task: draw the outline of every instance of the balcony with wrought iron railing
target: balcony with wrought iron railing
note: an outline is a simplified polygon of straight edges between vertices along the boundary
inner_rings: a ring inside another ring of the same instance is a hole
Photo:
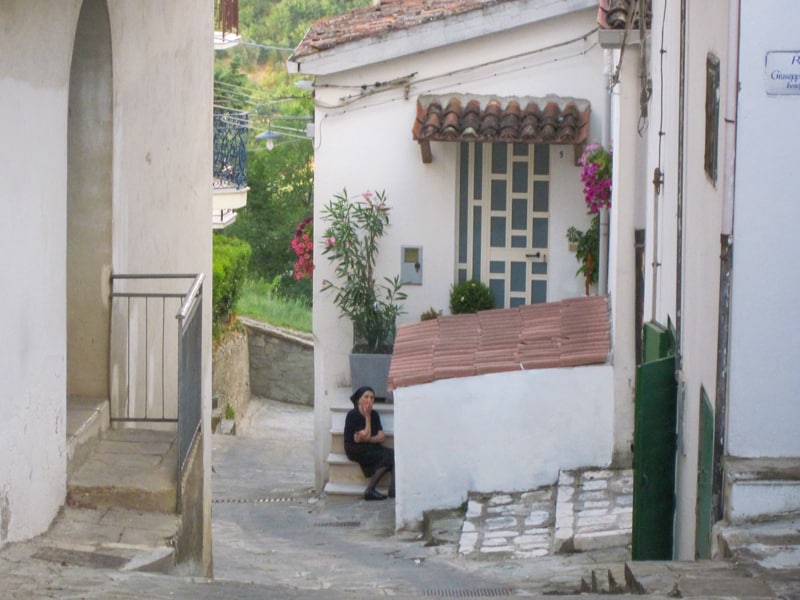
[[[213,205],[212,222],[215,229],[224,228],[235,220],[236,210],[246,205],[248,190],[246,172],[247,155],[246,150],[246,140],[248,132],[248,114],[244,112],[217,108],[214,113],[213,172]]]

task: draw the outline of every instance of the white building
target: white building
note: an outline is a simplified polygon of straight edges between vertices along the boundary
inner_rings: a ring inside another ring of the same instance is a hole
[[[0,545],[36,536],[47,529],[65,499],[67,466],[66,421],[68,398],[108,398],[116,374],[111,373],[110,278],[111,273],[211,273],[211,149],[214,3],[189,0],[149,3],[132,0],[6,0],[0,4],[4,34],[0,42],[0,95],[4,99],[0,123],[5,142],[0,152],[2,224],[0,228],[3,292],[0,302],[1,359],[0,490]],[[204,431],[208,431],[211,375],[210,336],[210,278],[203,307],[201,386]],[[204,473],[204,516],[207,529],[210,515],[209,472]],[[205,465],[210,465],[210,444],[204,446]]]
[[[288,61],[290,71],[315,77],[315,230],[320,237],[325,227],[320,212],[327,200],[344,188],[353,196],[367,190],[385,190],[391,207],[390,228],[381,242],[378,275],[400,274],[405,249],[419,250],[417,281],[403,289],[409,294],[400,323],[416,322],[428,308],[448,312],[451,285],[474,277],[492,287],[499,307],[559,300],[584,295],[583,279],[575,275],[579,265],[565,237],[570,226],[586,229],[589,223],[577,161],[585,144],[609,138],[611,101],[607,86],[609,64],[599,39],[595,0],[557,2],[507,0],[502,2],[430,3],[423,15],[398,1],[369,7],[316,23]],[[352,344],[351,323],[339,317],[330,297],[316,293],[314,301],[316,462],[318,486],[328,481],[328,458],[331,451],[331,409],[343,409],[351,384],[347,358]],[[629,464],[633,407],[634,329],[632,320],[614,328],[614,381],[608,389],[613,446],[604,463]],[[465,126],[459,136],[449,137],[443,128],[426,139],[431,114],[441,110],[442,123],[452,111],[463,116],[473,107],[480,120],[498,110],[498,130],[469,142]],[[630,292],[620,306],[633,313],[633,257],[611,250],[613,285]],[[508,137],[500,129],[522,109],[521,123],[532,104],[539,128],[532,138]],[[318,258],[314,275],[315,290],[333,276],[331,264]],[[632,222],[632,204],[622,210],[622,218]],[[555,125],[550,137],[543,133],[551,116]],[[618,297],[611,294],[611,313],[616,316]],[[568,136],[561,131],[571,122],[577,125]],[[637,147],[625,150],[635,157]]]
[[[706,553],[711,532],[708,523],[759,518],[800,509],[800,490],[792,474],[800,462],[800,411],[795,394],[800,378],[792,360],[798,353],[794,299],[800,292],[794,255],[789,246],[800,210],[796,201],[792,148],[800,127],[796,114],[800,105],[800,89],[792,85],[800,76],[796,31],[800,7],[788,0],[759,2],[732,0],[721,3],[685,3],[685,19],[681,19],[682,4],[653,0],[648,72],[653,88],[649,103],[647,167],[639,173],[639,185],[646,190],[646,211],[636,227],[647,228],[644,319],[676,323],[678,399],[674,557],[687,560]],[[701,414],[704,395],[714,416],[713,469],[710,454],[700,476],[697,467],[704,460]],[[652,184],[654,168],[663,173],[663,185],[656,192]],[[712,494],[701,493],[704,482]]]
[[[321,232],[320,208],[334,192],[386,189],[392,206],[391,227],[382,247],[381,274],[400,273],[402,247],[422,248],[422,284],[410,287],[404,322],[413,322],[428,308],[447,310],[450,284],[475,275],[491,285],[493,257],[476,256],[475,248],[491,246],[491,231],[475,232],[476,219],[463,223],[462,183],[475,209],[476,170],[492,152],[474,145],[422,140],[418,126],[437,99],[444,108],[450,100],[559,97],[586,100],[591,107],[588,140],[608,144],[614,151],[613,193],[609,224],[607,284],[612,322],[614,464],[624,465],[631,459],[635,365],[651,350],[638,343],[643,330],[662,330],[659,352],[676,358],[666,381],[674,386],[667,436],[666,548],[680,560],[711,553],[712,525],[798,511],[799,411],[793,397],[799,378],[791,362],[798,349],[793,326],[793,300],[799,290],[789,241],[798,209],[793,199],[792,157],[800,74],[792,27],[800,9],[788,0],[701,3],[576,1],[564,3],[466,0],[446,7],[431,1],[424,23],[405,13],[403,3],[376,4],[341,21],[326,20],[312,28],[289,62],[290,70],[316,76],[316,232]],[[567,225],[586,225],[572,147],[549,144],[549,197],[546,293],[529,301],[554,301],[582,294],[573,259],[563,241]],[[330,449],[331,411],[350,389],[347,360],[352,331],[325,296],[315,297],[317,481],[327,481],[326,457]],[[623,20],[621,31],[594,30],[598,14]],[[332,272],[325,260],[317,260],[315,290]],[[501,281],[505,304],[511,305],[512,282]],[[644,27],[634,15],[641,6],[650,11]],[[514,218],[490,207],[491,216]]]

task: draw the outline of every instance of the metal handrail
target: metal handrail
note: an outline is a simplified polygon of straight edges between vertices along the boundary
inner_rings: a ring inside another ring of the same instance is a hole
[[[195,300],[200,294],[205,277],[203,273],[195,275],[193,283],[188,292],[184,295],[184,299],[176,316],[177,319],[182,320],[186,318],[189,312],[189,310],[196,306]]]

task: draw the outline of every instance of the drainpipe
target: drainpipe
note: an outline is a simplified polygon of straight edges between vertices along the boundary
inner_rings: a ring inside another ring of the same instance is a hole
[[[598,295],[605,295],[608,291],[609,233],[609,217],[608,208],[602,207],[599,213],[598,286]],[[611,149],[611,124],[613,87],[608,85],[604,100],[604,125],[601,143],[607,150]],[[609,74],[613,73],[613,51],[606,50],[607,69]]]
[[[687,0],[681,0],[680,9],[680,40],[678,130],[678,147],[676,199],[676,283],[675,348],[676,372],[680,373],[682,369],[682,321],[683,265],[683,238],[685,157],[686,89],[686,36],[687,24],[686,20]]]
[[[720,264],[717,363],[712,483],[712,520],[721,521],[724,514],[723,484],[724,478],[722,461],[724,456],[727,418],[730,328],[730,321],[733,256],[733,234],[737,119],[740,0],[730,0],[728,9],[728,35],[726,81],[726,97],[724,119],[724,136],[725,144],[723,170],[723,198],[720,243]]]

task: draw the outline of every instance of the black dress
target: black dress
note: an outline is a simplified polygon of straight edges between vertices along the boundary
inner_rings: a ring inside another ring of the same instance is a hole
[[[370,477],[381,467],[394,468],[394,453],[392,448],[388,448],[376,443],[356,443],[353,436],[356,432],[364,429],[366,425],[366,420],[356,407],[348,412],[345,422],[344,433],[344,444],[347,457],[360,465],[363,473],[366,477]],[[382,431],[382,427],[379,415],[374,409],[371,413],[371,431],[373,436]]]

